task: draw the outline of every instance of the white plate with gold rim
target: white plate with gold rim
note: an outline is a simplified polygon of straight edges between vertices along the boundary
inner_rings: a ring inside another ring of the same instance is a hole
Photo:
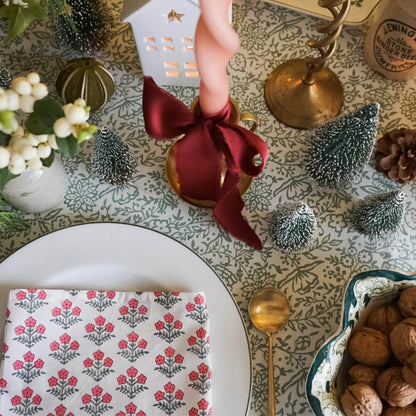
[[[249,410],[252,380],[252,368],[247,334],[241,315],[232,295],[221,280],[205,262],[188,248],[175,240],[158,232],[138,226],[114,223],[93,223],[74,226],[50,233],[31,242],[18,250],[0,263],[0,322],[4,322],[6,302],[9,288],[40,288],[129,290],[152,291],[160,290],[181,291],[205,291],[210,318],[210,340],[212,351],[213,375],[213,408],[217,416],[245,416]],[[0,340],[3,340],[3,327],[0,327]]]

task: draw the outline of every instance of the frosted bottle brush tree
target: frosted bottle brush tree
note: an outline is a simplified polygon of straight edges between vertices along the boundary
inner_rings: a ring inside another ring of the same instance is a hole
[[[317,225],[315,214],[307,204],[302,202],[279,204],[272,215],[269,226],[269,230],[274,246],[279,250],[285,252],[298,252],[306,249],[311,246],[316,237]]]
[[[350,187],[354,181],[360,177],[371,156],[374,147],[377,131],[379,111],[380,105],[376,104],[367,105],[352,113],[337,118],[313,130],[308,138],[304,163],[306,172],[321,186],[336,189],[342,189]]]
[[[0,88],[0,190],[10,180],[23,172],[27,168],[38,170],[51,165],[54,159],[55,152],[59,151],[64,157],[72,157],[77,153],[82,142],[92,137],[97,127],[88,123],[89,113],[89,108],[83,99],[78,99],[73,103],[63,105],[52,99],[48,98],[48,90],[45,84],[41,83],[39,74],[33,72],[25,76],[14,78],[11,84],[11,88],[7,90]]]
[[[372,195],[366,197],[355,205],[352,212],[352,221],[355,227],[361,232],[373,238],[383,237],[382,238],[390,237],[396,233],[402,221],[404,214],[405,193],[400,190],[396,191],[392,191],[382,192]]]
[[[137,167],[137,161],[129,147],[121,138],[111,130],[106,127],[101,127],[94,136],[94,146],[92,151],[91,160],[94,173],[101,179],[110,184],[115,185],[120,185],[129,181],[133,175]]]

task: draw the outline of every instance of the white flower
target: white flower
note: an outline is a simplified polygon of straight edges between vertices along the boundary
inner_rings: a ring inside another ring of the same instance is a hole
[[[9,163],[10,159],[10,154],[9,150],[5,147],[4,146],[0,146],[0,169],[7,167]]]

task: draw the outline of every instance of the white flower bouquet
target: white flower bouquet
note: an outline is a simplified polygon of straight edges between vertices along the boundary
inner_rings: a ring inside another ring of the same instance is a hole
[[[55,152],[59,151],[64,157],[72,157],[78,152],[80,144],[84,141],[90,139],[98,127],[87,123],[90,110],[84,99],[79,98],[73,103],[62,105],[54,99],[48,98],[48,90],[45,84],[41,83],[39,73],[33,72],[24,77],[18,77],[12,80],[11,88],[7,90],[0,88],[0,189],[2,189],[9,180],[19,175],[27,168],[38,170],[51,165],[54,159]],[[18,116],[28,116],[19,123]]]

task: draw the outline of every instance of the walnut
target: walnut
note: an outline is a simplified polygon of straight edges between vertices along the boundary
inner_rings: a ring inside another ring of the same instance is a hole
[[[350,384],[363,383],[368,385],[374,389],[376,385],[376,381],[381,371],[379,368],[373,367],[367,365],[361,364],[355,364],[349,369],[347,374]]]
[[[386,364],[390,358],[391,352],[389,344],[388,336],[380,331],[367,327],[362,327],[354,330],[349,338],[348,347],[348,351],[353,358],[360,363],[372,366],[381,366]]]
[[[379,416],[382,412],[382,403],[376,391],[369,386],[363,383],[359,383],[348,386],[341,397],[341,404],[346,416],[359,416],[363,415],[374,416]]]
[[[405,317],[416,317],[416,287],[408,287],[408,288],[404,290],[401,294],[399,298],[398,305],[401,312]]]
[[[398,324],[403,318],[398,308],[394,305],[389,304],[387,305],[380,305],[375,307],[370,313],[367,319],[367,326],[378,330],[384,333],[388,334],[392,330],[394,326]]]
[[[412,405],[409,405],[402,408],[396,407],[391,407],[386,410],[384,414],[386,416],[416,416],[416,406]]]
[[[402,363],[404,363],[406,359],[411,353],[416,351],[416,318],[406,318],[396,325],[390,333],[390,344],[393,352],[397,359]]]
[[[377,379],[376,389],[382,399],[384,399],[391,407],[404,407],[412,403],[416,398],[416,390],[407,383],[404,380],[402,376],[402,367],[391,367],[383,371]]]
[[[410,355],[406,360],[404,367],[402,369],[402,375],[405,381],[410,385],[415,388],[416,388],[416,352]]]

